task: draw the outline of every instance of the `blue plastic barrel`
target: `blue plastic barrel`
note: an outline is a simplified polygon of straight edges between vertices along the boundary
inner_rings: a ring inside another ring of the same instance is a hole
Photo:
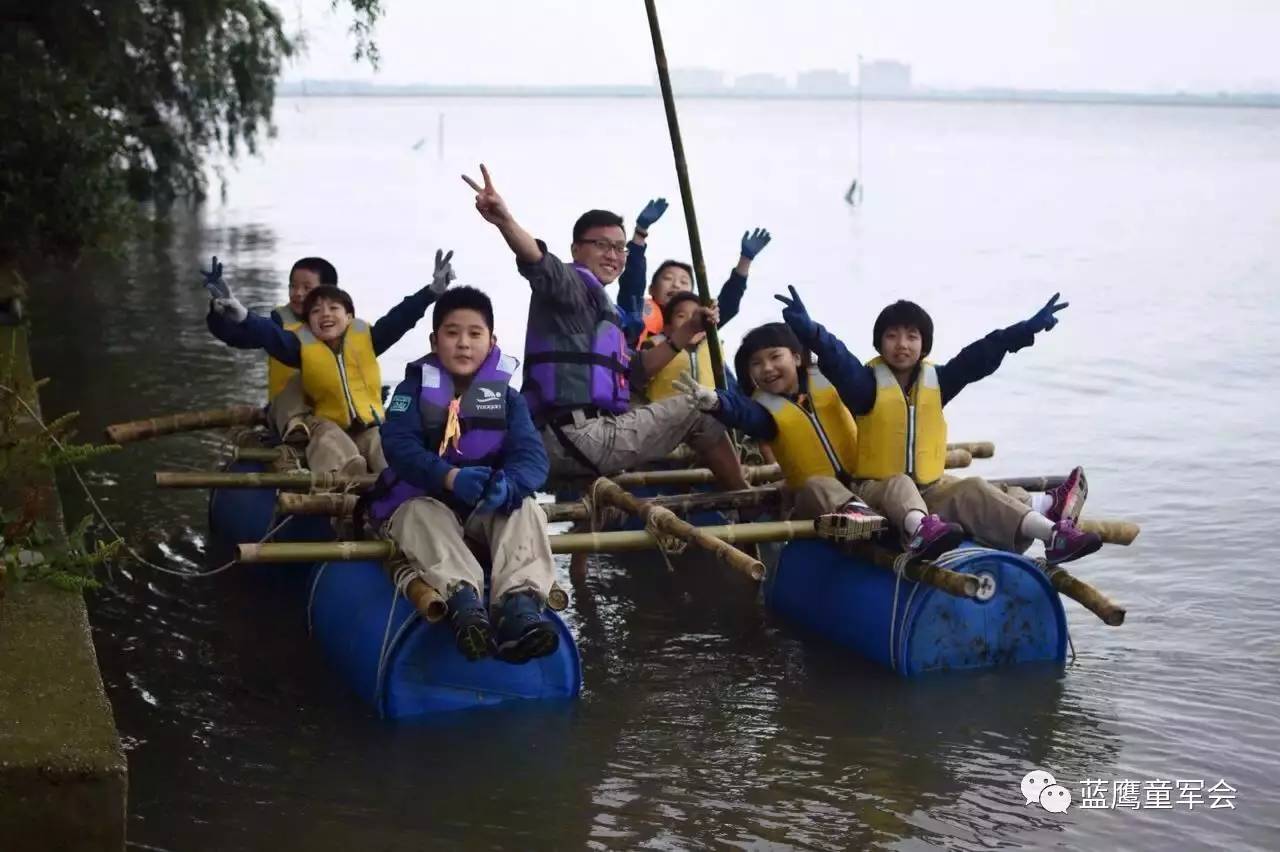
[[[906,676],[930,672],[988,668],[1034,662],[1064,662],[1067,642],[1066,619],[1059,597],[1036,562],[1019,555],[969,545],[944,555],[937,564],[957,572],[978,575],[984,583],[978,599],[955,597],[940,590],[899,577],[894,572],[842,553],[824,541],[808,540],[786,544],[765,585],[765,604],[794,625],[810,630]]]
[[[276,517],[277,490],[273,489],[228,489],[211,489],[209,499],[209,528],[212,542],[220,548],[234,548],[235,544],[260,542],[267,533],[283,519]],[[329,518],[322,516],[293,515],[269,540],[280,542],[331,541],[334,536]],[[223,469],[228,472],[264,472],[266,468],[265,464],[253,462],[232,462]]]
[[[398,595],[379,562],[324,563],[315,568],[309,586],[308,614],[311,632],[333,667],[360,697],[374,705],[383,718],[398,719],[530,699],[572,699],[580,693],[582,665],[572,635],[559,617],[548,612],[561,637],[557,652],[516,666],[492,659],[468,662],[456,648],[448,622],[428,624],[402,595]]]

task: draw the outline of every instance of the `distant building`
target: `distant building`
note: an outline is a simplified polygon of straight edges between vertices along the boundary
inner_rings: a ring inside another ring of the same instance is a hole
[[[837,95],[850,93],[852,89],[848,73],[834,70],[822,69],[803,72],[798,75],[796,87],[797,92],[801,94],[818,95]]]
[[[743,94],[784,94],[788,92],[789,88],[787,81],[781,76],[767,73],[753,73],[740,76],[735,80],[734,88],[735,92]]]
[[[892,60],[878,60],[860,64],[860,83],[863,91],[870,94],[892,95],[909,93],[912,89],[912,74],[910,65]]]
[[[675,68],[670,71],[671,86],[674,92],[686,94],[704,94],[725,91],[724,73],[715,69],[703,68]]]

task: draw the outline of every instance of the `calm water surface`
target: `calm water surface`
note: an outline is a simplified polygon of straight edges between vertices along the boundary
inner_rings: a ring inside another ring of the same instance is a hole
[[[900,680],[774,621],[754,603],[754,589],[715,566],[686,561],[673,576],[655,558],[595,559],[570,611],[586,671],[583,698],[569,707],[519,707],[404,725],[383,724],[333,680],[305,635],[298,577],[288,569],[244,567],[209,580],[186,581],[127,566],[90,602],[99,657],[130,757],[130,840],[169,850],[504,848],[1277,848],[1280,695],[1275,542],[1280,300],[1280,111],[1047,105],[868,104],[865,113],[865,206],[853,211],[841,201],[855,164],[853,109],[846,104],[693,101],[681,109],[709,268],[721,280],[747,227],[769,226],[776,238],[756,262],[743,314],[725,334],[731,347],[751,325],[778,317],[771,295],[795,283],[813,313],[866,355],[874,313],[894,297],[915,298],[934,314],[938,357],[1033,312],[1056,290],[1072,302],[1060,325],[948,408],[954,438],[996,441],[999,456],[974,470],[989,475],[1052,474],[1087,465],[1092,514],[1139,520],[1144,532],[1132,548],[1109,547],[1076,570],[1129,608],[1128,623],[1114,630],[1067,603],[1078,658],[1065,669]],[[500,342],[519,350],[528,295],[499,236],[479,219],[458,174],[484,159],[520,221],[565,252],[572,218],[590,206],[612,207],[631,217],[650,196],[678,197],[659,103],[647,101],[281,100],[278,140],[230,172],[225,196],[123,257],[43,282],[36,353],[50,412],[81,409],[86,434],[117,420],[260,398],[263,361],[209,339],[196,267],[217,253],[241,299],[261,307],[281,302],[291,260],[317,252],[334,260],[362,315],[373,318],[428,280],[435,248],[453,247],[460,279],[496,296]],[[206,562],[204,495],[152,490],[150,471],[215,465],[219,437],[203,434],[137,445],[97,468],[91,479],[108,512],[176,569]],[[1079,794],[1084,780],[1225,780],[1238,791],[1234,808],[1072,810],[1058,816],[1023,804],[1018,781],[1038,765]],[[652,231],[651,260],[688,255],[676,205]],[[426,323],[381,358],[388,382],[426,349]],[[444,151],[434,133],[444,113]]]

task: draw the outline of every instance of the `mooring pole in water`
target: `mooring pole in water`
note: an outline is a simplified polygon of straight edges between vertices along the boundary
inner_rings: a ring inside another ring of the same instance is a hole
[[[655,0],[646,0],[646,7],[659,79],[687,226],[698,292],[702,305],[710,305],[712,301],[702,251],[686,161],[657,13]],[[705,332],[716,388],[722,390],[726,387],[723,361],[716,327],[708,327]]]

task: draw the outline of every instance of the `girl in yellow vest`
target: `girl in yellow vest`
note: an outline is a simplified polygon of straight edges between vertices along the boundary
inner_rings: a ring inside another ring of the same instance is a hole
[[[792,516],[810,520],[841,506],[849,505],[848,533],[854,533],[853,511],[856,504],[849,489],[857,455],[858,437],[855,423],[823,369],[812,365],[795,334],[783,323],[770,323],[747,332],[734,360],[738,388],[720,392],[696,382],[688,372],[675,381],[676,390],[688,394],[698,408],[708,412],[729,427],[737,428],[768,445],[781,468],[793,502]],[[885,520],[863,505],[857,525],[862,538],[881,528]]]
[[[1036,333],[1050,330],[1059,322],[1055,314],[1068,306],[1055,296],[1030,319],[990,333],[941,365],[925,360],[932,347],[933,323],[927,312],[912,302],[899,301],[885,308],[873,324],[873,342],[880,356],[864,365],[808,314],[793,286],[790,298],[777,296],[784,305],[783,316],[802,344],[815,354],[857,423],[858,443],[850,492],[887,517],[901,533],[910,550],[930,559],[958,545],[967,536],[989,546],[1019,553],[1034,540],[1043,541],[1048,562],[1063,563],[1084,557],[1101,547],[1099,535],[1078,530],[1076,523],[1088,489],[1082,468],[1076,467],[1059,488],[1033,499],[1023,491],[1021,500],[976,477],[961,479],[944,475],[947,430],[943,407],[966,386],[989,375],[999,367],[1005,355],[1033,344]],[[838,540],[847,523],[859,524],[857,509],[850,513],[836,506],[819,519],[819,530]]]
[[[706,329],[707,324],[717,325],[719,317],[717,307],[701,307],[697,294],[690,291],[682,291],[675,294],[661,310],[667,320],[661,331],[641,344],[638,356],[632,360],[631,383],[633,393],[641,393],[650,403],[681,394],[675,386],[676,380],[687,371],[700,386],[715,388]]]

